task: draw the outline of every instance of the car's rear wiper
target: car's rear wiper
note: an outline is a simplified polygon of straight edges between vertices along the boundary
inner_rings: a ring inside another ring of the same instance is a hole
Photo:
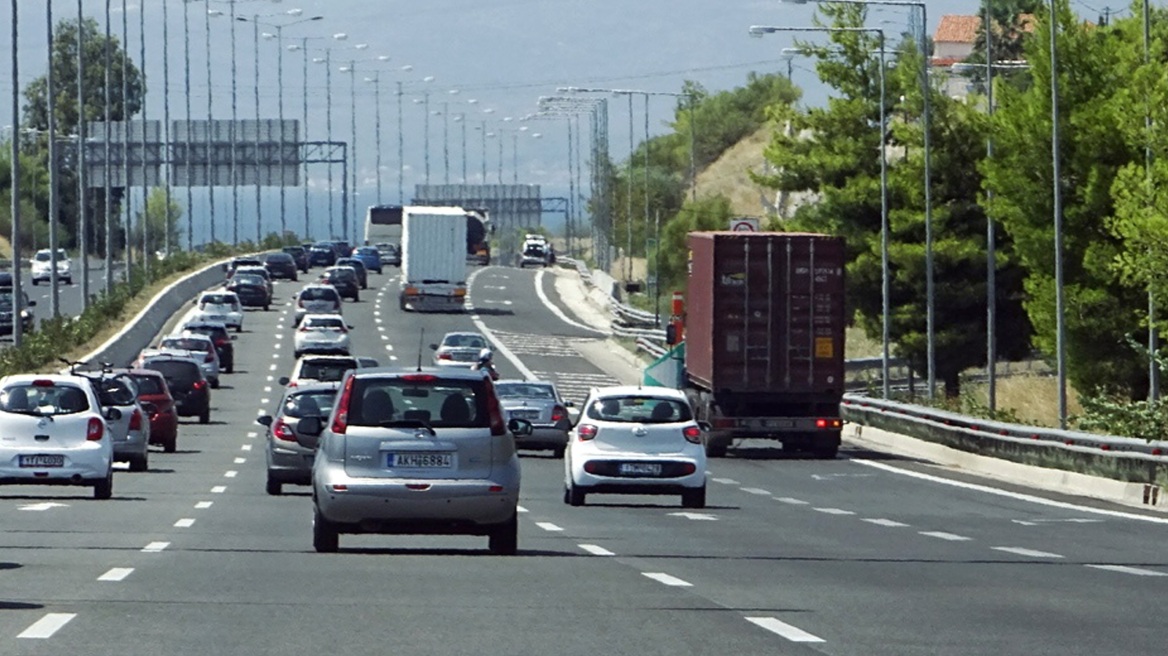
[[[389,420],[381,422],[375,425],[384,428],[417,428],[426,429],[433,437],[437,435],[435,430],[429,422],[417,419],[399,419],[395,420]]]

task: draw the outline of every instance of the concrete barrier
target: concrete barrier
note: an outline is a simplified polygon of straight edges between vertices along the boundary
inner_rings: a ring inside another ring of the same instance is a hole
[[[148,304],[115,335],[82,359],[93,366],[107,361],[115,366],[127,366],[135,360],[139,352],[149,344],[164,326],[169,318],[190,302],[198,293],[222,282],[224,275],[224,264],[230,261],[226,259],[211,264],[174,282],[155,295]]]

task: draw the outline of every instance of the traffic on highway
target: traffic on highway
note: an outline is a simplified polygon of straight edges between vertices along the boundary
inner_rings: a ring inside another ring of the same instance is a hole
[[[224,344],[182,329],[217,323],[226,287],[213,287],[174,316],[136,365],[189,394],[202,382],[206,410],[178,411],[175,437],[152,441],[147,465],[112,463],[112,487],[7,486],[0,500],[3,548],[0,557],[0,642],[3,653],[260,653],[276,648],[302,653],[405,651],[521,654],[669,653],[804,654],[1157,653],[1162,647],[1162,625],[1148,609],[1163,593],[1168,567],[1158,547],[1168,532],[1168,518],[1082,498],[1055,496],[845,444],[836,460],[785,452],[773,441],[737,439],[728,457],[707,459],[702,441],[710,429],[680,392],[639,386],[640,371],[594,326],[599,318],[574,270],[470,267],[462,312],[422,313],[400,307],[403,282],[395,267],[371,274],[360,300],[343,300],[337,312],[297,314],[303,290],[318,288],[323,264],[297,280],[275,280],[268,307],[248,306]],[[321,329],[346,335],[346,342],[297,340],[317,323],[316,317],[342,317]],[[68,411],[46,405],[21,417],[50,424],[66,421]],[[50,400],[63,396],[35,380],[21,384]],[[476,369],[485,348],[500,380]],[[218,366],[225,345],[233,346],[232,368]],[[153,396],[144,406],[153,419],[162,406]],[[0,450],[11,452],[11,431],[3,432]],[[0,427],[15,407],[2,406]],[[46,472],[52,461],[28,461]]]

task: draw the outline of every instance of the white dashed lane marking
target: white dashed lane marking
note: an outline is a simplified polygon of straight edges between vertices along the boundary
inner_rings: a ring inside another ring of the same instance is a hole
[[[528,511],[529,510],[522,506],[517,506],[517,509],[516,507],[518,513],[527,513]]]
[[[251,451],[253,446],[249,444],[245,444],[240,448],[244,451]]]
[[[888,519],[878,518],[864,518],[862,521],[885,527],[906,527],[910,525],[903,523]]]
[[[768,491],[760,488],[745,487],[740,490],[749,494],[757,495],[762,496],[769,496],[772,494]]]
[[[238,472],[234,470],[229,470],[225,472],[225,477],[229,478],[233,478],[237,476]]]
[[[227,490],[226,486],[214,486],[211,490],[211,492],[217,494],[222,494]]]
[[[210,508],[214,503],[210,501],[201,501],[195,504],[195,509],[205,509]]]
[[[76,613],[49,613],[29,627],[16,637],[18,638],[37,639],[48,639],[75,617]]]
[[[937,531],[927,532],[923,531],[918,533],[924,536],[936,538],[949,541],[969,541],[971,538],[950,533]]]
[[[611,551],[597,545],[587,544],[580,544],[579,547],[586,552],[595,556],[614,556],[615,554]]]
[[[246,463],[246,459],[241,457],[237,457],[235,458],[234,459],[234,464],[242,464]]]
[[[177,528],[188,528],[194,525],[196,520],[192,518],[184,518],[176,521],[173,526]]]
[[[113,568],[96,579],[99,581],[122,581],[134,571],[134,568]]]
[[[553,523],[547,522],[536,522],[537,526],[546,531],[553,532],[562,532],[563,528]]]
[[[994,550],[1032,558],[1046,558],[1061,559],[1065,557],[1055,553],[1016,547],[1007,547],[997,546],[990,548]]]
[[[821,508],[817,507],[813,510],[826,514],[835,515],[854,515],[854,512],[842,509],[834,508]]]
[[[147,553],[159,553],[166,549],[171,544],[168,542],[151,542],[144,547],[140,552]]]
[[[691,583],[665,573],[651,572],[642,572],[643,576],[659,582],[665,585],[677,587],[692,587]]]
[[[1158,577],[1168,576],[1168,573],[1134,567],[1117,565],[1094,565],[1090,564],[1085,567],[1096,569],[1139,576]]]
[[[789,497],[780,497],[775,499],[782,503],[793,505],[809,505],[809,502]]]
[[[772,617],[745,617],[746,620],[762,628],[793,642],[816,643],[823,643],[823,639],[777,619]]]
[[[727,478],[711,478],[712,481],[721,484],[734,485],[738,485],[739,481],[733,479]]]

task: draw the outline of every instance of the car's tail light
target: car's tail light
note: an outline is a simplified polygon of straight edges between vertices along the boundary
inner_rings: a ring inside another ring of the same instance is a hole
[[[87,431],[87,441],[99,441],[102,439],[104,432],[104,422],[100,419],[96,417],[92,417],[88,420]]]
[[[683,463],[680,468],[680,475],[688,475],[692,474],[697,471],[696,465],[692,463]]]
[[[601,468],[599,463],[595,461],[589,461],[583,464],[584,471],[590,474],[598,474]]]
[[[309,332],[309,329],[307,325],[303,325],[299,328],[299,332]]]
[[[30,384],[34,387],[54,387],[55,385],[54,381],[47,379],[36,379]]]
[[[586,441],[594,439],[598,433],[598,429],[595,425],[587,424],[582,424],[577,427],[576,432],[580,441]]]
[[[552,421],[557,422],[561,421],[567,417],[567,410],[562,406],[557,405],[553,408],[551,417]]]
[[[229,340],[228,340],[224,338],[220,338],[214,341],[216,346],[225,346],[227,345]]]
[[[137,408],[135,408],[131,415],[129,423],[129,430],[141,430],[142,426],[142,412]]]
[[[303,299],[299,299],[301,300],[298,300],[298,307],[303,308],[305,307]]]
[[[346,381],[338,401],[337,410],[331,426],[331,431],[336,434],[345,434],[347,427],[347,421],[353,385],[355,379],[353,376],[349,376]]]
[[[193,383],[192,388],[196,391],[204,390],[207,386],[207,380],[198,380]]]
[[[287,441],[296,441],[296,436],[290,427],[280,418],[272,427],[272,431],[274,436],[279,439]]]
[[[696,426],[688,426],[683,429],[683,435],[688,442],[695,444],[701,444],[701,429]]]
[[[347,333],[348,331],[347,327],[343,325],[338,327],[339,332],[343,333]]]
[[[204,363],[210,363],[214,362],[215,356],[216,355],[212,352],[208,352],[205,357]]]
[[[453,355],[449,352],[442,352],[437,355],[438,360],[453,360]]]

